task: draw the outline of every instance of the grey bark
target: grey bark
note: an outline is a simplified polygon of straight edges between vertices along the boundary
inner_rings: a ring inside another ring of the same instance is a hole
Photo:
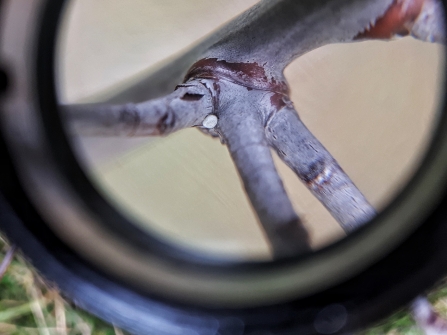
[[[139,102],[159,97],[169,93],[181,82],[191,65],[199,59],[216,57],[231,62],[253,62],[264,63],[280,76],[284,67],[295,58],[325,44],[334,43],[350,42],[361,32],[370,27],[389,7],[393,0],[289,0],[263,0],[222,27],[182,54],[174,56],[164,64],[154,69],[147,70],[143,78],[127,86],[107,101],[111,103],[121,103],[130,101]],[[424,5],[424,13],[420,17],[412,33],[414,37],[430,42],[445,42],[444,13],[440,0],[429,0],[430,4]]]
[[[294,109],[287,106],[271,116],[267,125],[266,130],[267,138],[282,160],[292,169],[308,188],[327,209],[348,234],[373,218],[376,214],[374,209],[330,154],[305,126]]]
[[[219,82],[220,90],[228,90],[233,92],[233,96],[221,96],[218,106],[218,114],[219,120],[215,130],[226,144],[238,171],[252,205],[259,218],[265,233],[271,245],[273,254],[275,258],[290,256],[310,251],[308,234],[294,210],[275,167],[265,134],[263,115],[258,108],[252,108],[263,100],[264,92],[253,90],[249,91],[244,87],[228,82]]]
[[[352,41],[356,35],[368,26],[384,13],[394,0],[308,0],[304,1],[286,0],[278,1],[263,1],[257,6],[242,15],[229,24],[225,38],[212,46],[205,56],[212,58],[224,59],[229,62],[256,62],[264,65],[276,75],[280,75],[285,67],[295,58],[319,47],[326,44]]]
[[[66,116],[71,131],[86,136],[125,136],[129,137],[167,135],[178,130],[195,126],[201,126],[206,117],[213,112],[213,103],[211,92],[202,80],[190,82],[177,88],[174,92],[164,97],[140,103],[129,103],[121,105],[105,104],[82,104],[61,106]]]

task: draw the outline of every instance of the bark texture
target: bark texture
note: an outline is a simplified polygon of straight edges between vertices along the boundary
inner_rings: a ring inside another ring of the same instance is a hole
[[[351,232],[373,218],[376,214],[375,210],[322,144],[317,140],[301,121],[295,110],[291,107],[285,106],[270,118],[266,128],[266,132],[270,143],[284,162],[290,167],[313,194],[328,210],[346,232]]]
[[[87,136],[124,136],[128,137],[141,136],[152,136],[167,135],[180,129],[203,125],[205,118],[213,112],[213,99],[205,81],[192,81],[187,84],[178,86],[174,92],[164,97],[140,103],[114,104],[98,104],[68,105],[62,106],[68,120],[69,126],[73,132]]]

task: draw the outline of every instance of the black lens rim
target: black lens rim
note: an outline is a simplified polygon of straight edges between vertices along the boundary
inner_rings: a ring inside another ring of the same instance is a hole
[[[277,305],[245,309],[211,309],[180,304],[148,295],[114,279],[92,266],[64,244],[48,227],[33,208],[21,186],[5,142],[1,135],[0,148],[1,157],[7,158],[5,164],[0,164],[2,193],[8,201],[0,200],[0,226],[11,239],[18,244],[44,276],[56,282],[65,293],[83,307],[93,312],[99,316],[124,328],[143,334],[150,328],[149,321],[142,317],[145,313],[159,314],[173,323],[204,335],[209,333],[213,320],[218,322],[220,326],[212,328],[222,334],[237,334],[233,329],[243,324],[239,334],[252,334],[256,331],[263,331],[275,334],[285,334],[294,331],[303,334],[316,334],[313,323],[318,314],[328,305],[339,304],[345,306],[348,314],[347,324],[334,334],[347,332],[386,315],[435,283],[447,270],[447,245],[444,240],[447,235],[447,195],[444,191],[442,200],[426,220],[413,234],[394,250],[371,267],[344,283],[304,299],[299,299]],[[43,22],[54,17],[54,10],[62,10],[62,2],[48,1]],[[136,313],[123,315],[122,309]],[[421,253],[420,245],[425,247]],[[203,323],[196,322],[199,318]],[[445,126],[440,131],[447,130]]]
[[[95,216],[101,218],[101,222],[105,227],[118,236],[127,240],[134,246],[145,252],[158,255],[165,260],[194,269],[206,269],[212,271],[255,271],[260,268],[267,268],[273,270],[278,266],[307,259],[315,254],[329,252],[340,244],[347,243],[362,233],[366,233],[370,225],[363,227],[353,234],[344,239],[313,254],[272,262],[248,262],[240,263],[228,262],[204,255],[169,244],[149,234],[122,214],[101,195],[79,164],[65,131],[64,124],[59,112],[55,78],[55,63],[58,28],[64,9],[69,1],[63,0],[49,4],[43,14],[42,27],[38,40],[37,53],[36,73],[39,104],[46,134],[51,151],[59,169],[74,190],[79,194],[85,205]],[[406,193],[411,191],[413,181],[424,173],[424,167],[436,152],[437,143],[445,140],[446,135],[443,129],[447,129],[447,113],[445,102],[442,115],[439,119],[439,123],[431,144],[431,148],[427,153],[421,166],[407,186],[395,200],[381,213],[373,221],[378,221],[402,201]]]

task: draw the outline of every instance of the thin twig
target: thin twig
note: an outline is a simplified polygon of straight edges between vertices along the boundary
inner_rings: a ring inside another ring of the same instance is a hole
[[[0,311],[0,323],[12,322],[14,319],[19,318],[30,313],[31,311],[33,302],[27,302],[27,303]],[[47,303],[46,299],[44,299],[40,301],[40,303],[45,304]]]
[[[9,267],[14,257],[14,255],[16,250],[16,246],[14,245],[12,245],[8,250],[0,265],[0,280],[1,280]]]
[[[32,280],[26,288],[32,299],[31,306],[31,310],[33,314],[36,324],[37,324],[40,335],[50,335],[43,310],[43,308],[40,302],[43,300],[43,296],[39,289],[38,289]]]
[[[258,216],[272,247],[273,254],[277,258],[299,254],[310,250],[308,235],[305,229],[294,210],[275,167],[265,135],[263,122],[257,108],[253,108],[253,103],[257,103],[264,93],[256,90],[249,90],[236,84],[220,81],[220,90],[232,91],[232,95],[220,95],[220,101],[218,111],[219,120],[216,129],[226,143],[235,164],[238,170],[248,196]]]
[[[213,111],[212,98],[208,89],[201,81],[189,82],[165,97],[136,104],[132,103],[121,105],[99,104],[69,105],[61,106],[68,120],[68,125],[74,133],[86,136],[149,136],[166,135],[178,130],[195,126],[201,126],[205,118]]]
[[[338,222],[346,232],[352,231],[372,219],[376,214],[374,209],[338,164],[332,156],[304,125],[293,108],[289,107],[284,107],[270,118],[266,130],[267,138],[282,160],[291,168]]]

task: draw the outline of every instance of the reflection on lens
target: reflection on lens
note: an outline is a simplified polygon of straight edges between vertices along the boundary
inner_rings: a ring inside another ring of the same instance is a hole
[[[331,154],[377,212],[383,210],[405,186],[418,167],[431,138],[437,117],[444,48],[440,44],[424,42],[409,36],[393,41],[368,40],[356,43],[326,45],[309,52],[293,61],[284,71],[291,90],[290,98],[302,121]],[[109,201],[144,230],[168,242],[197,252],[241,260],[268,260],[272,258],[271,242],[252,206],[227,148],[216,138],[206,136],[194,126],[163,137],[102,137],[73,135],[71,139],[86,172]],[[111,1],[107,8],[90,1],[78,0],[71,3],[67,11],[60,37],[58,70],[61,102],[67,104],[114,101],[112,103],[141,102],[132,100],[127,101],[118,93],[149,74],[165,68],[172,56],[185,50],[222,24],[256,3],[254,0],[209,2],[205,0],[197,0],[180,3],[173,1]],[[287,159],[272,151],[273,159],[293,207],[307,231],[312,250],[319,249],[347,236],[332,214],[285,163]],[[148,89],[147,99],[163,96],[162,91]],[[321,181],[319,193],[327,196],[332,191]],[[340,193],[348,186],[340,185]],[[321,177],[321,170],[313,179]]]

